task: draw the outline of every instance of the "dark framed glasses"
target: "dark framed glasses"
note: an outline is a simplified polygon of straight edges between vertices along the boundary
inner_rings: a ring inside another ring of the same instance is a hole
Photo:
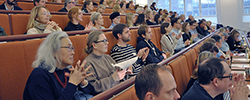
[[[68,48],[69,52],[72,51],[76,50],[75,49],[75,47],[71,46],[61,46],[61,48]]]
[[[218,78],[229,78],[231,81],[233,76],[230,72],[230,75],[229,76],[225,76],[217,77]]]
[[[102,42],[107,43],[108,41],[108,39],[103,39],[105,40],[95,41],[95,43],[99,43]]]

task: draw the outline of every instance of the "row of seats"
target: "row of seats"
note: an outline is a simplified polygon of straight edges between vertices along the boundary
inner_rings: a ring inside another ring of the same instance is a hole
[[[10,14],[12,15],[4,14],[0,14],[0,26],[4,28],[7,35],[21,35],[27,32],[27,25],[29,21],[29,18],[30,14]],[[51,20],[54,21],[59,24],[59,28],[60,26],[63,30],[66,27],[69,21],[69,20],[67,15],[52,15],[52,16]],[[108,29],[111,24],[111,20],[109,18],[110,14],[103,14],[104,24],[103,26]],[[84,20],[79,23],[84,26],[85,26],[89,23],[91,14],[84,14],[83,19]],[[125,15],[121,15],[121,23],[126,23],[126,17]]]
[[[32,62],[35,60],[35,56],[38,48],[44,39],[35,39],[37,40],[17,41],[4,43],[0,44],[1,53],[0,51],[1,59],[0,57],[1,68],[0,73],[1,71],[0,80],[0,99],[3,100],[21,100],[24,88],[29,75],[33,69],[31,66],[32,66]],[[86,39],[88,35],[88,34],[83,35],[69,36],[72,42],[74,47],[76,48],[74,57],[75,61],[74,64],[75,64],[77,60],[84,60],[84,58],[88,56],[87,55],[84,51],[84,47],[86,47]],[[110,28],[110,30],[104,33],[109,41],[108,50],[107,54],[109,54],[111,49],[116,43],[117,40],[114,37]],[[138,27],[136,28],[131,29],[131,40],[129,43],[135,47],[136,47],[136,40]],[[152,40],[154,43],[158,43],[159,39],[155,38],[161,35],[160,34],[154,32],[158,31],[160,26],[159,25],[157,26],[151,26],[154,34],[154,36]],[[155,44],[158,48],[160,45]]]

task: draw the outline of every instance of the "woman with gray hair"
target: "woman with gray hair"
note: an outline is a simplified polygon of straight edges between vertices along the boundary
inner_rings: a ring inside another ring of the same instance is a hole
[[[91,29],[91,30],[98,29],[105,29],[105,27],[101,26],[104,24],[102,15],[100,14],[102,13],[97,12],[93,12],[95,13],[92,13],[90,17],[90,21],[92,21],[94,25]]]
[[[105,5],[101,4],[97,7],[96,13],[97,12],[98,12],[102,14],[104,11],[105,13],[105,7],[106,9]]]
[[[84,61],[81,65],[79,60],[76,65],[77,66],[72,66],[71,68],[67,68],[73,64],[73,55],[75,54],[73,45],[68,36],[65,32],[55,32],[53,33],[48,35],[44,41],[42,43],[39,48],[36,56],[36,60],[33,63],[34,70],[32,72],[29,77],[24,91],[23,98],[25,100],[36,100],[40,99],[51,100],[57,100],[62,99],[69,100],[73,100],[77,89],[84,93],[85,94],[95,94],[94,91],[92,84],[88,84],[88,81],[84,79],[88,77],[93,74],[92,73],[86,74],[86,72],[92,67],[90,66],[86,67],[86,70],[84,67],[86,63],[86,61]],[[83,95],[86,97],[91,97],[93,96],[87,95]]]

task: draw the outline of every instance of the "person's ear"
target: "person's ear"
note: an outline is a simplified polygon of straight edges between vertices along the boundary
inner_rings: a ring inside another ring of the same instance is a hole
[[[97,47],[96,43],[92,42],[94,43],[92,43],[93,49],[97,49]]]
[[[146,37],[143,33],[142,36],[144,39]]]
[[[119,38],[122,38],[122,34],[117,33],[119,34],[117,34],[119,40]]]
[[[218,78],[214,78],[213,81],[212,81],[214,86],[217,87],[219,86],[219,79]]]
[[[144,98],[144,100],[154,100],[154,94],[151,92],[147,92]]]

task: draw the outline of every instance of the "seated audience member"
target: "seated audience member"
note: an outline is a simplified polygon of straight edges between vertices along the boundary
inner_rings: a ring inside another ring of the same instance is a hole
[[[27,30],[28,28],[27,34],[34,34],[51,33],[57,31],[62,31],[62,30],[58,25],[58,24],[53,21],[49,21],[51,17],[49,10],[43,6],[35,6],[31,11],[30,16],[29,23],[28,21]]]
[[[46,4],[47,0],[33,0],[34,7],[35,6],[41,6],[39,5],[46,7]]]
[[[161,9],[159,9],[158,14],[163,15],[163,10]]]
[[[180,33],[177,37],[173,32],[172,36],[169,35],[171,31],[172,27],[170,24],[171,23],[163,23],[160,28],[161,34],[165,34],[163,35],[162,35],[160,43],[161,43],[161,45],[163,52],[169,52],[171,56],[172,55],[174,54],[174,50],[177,45],[178,41],[178,40],[181,36],[181,35]]]
[[[72,66],[73,61],[73,55],[75,54],[73,45],[68,37],[67,33],[63,32],[55,32],[48,35],[46,39],[43,41],[38,50],[36,58],[32,65],[34,68],[29,77],[24,90],[23,95],[23,100],[39,100],[44,99],[49,100],[53,99],[54,100],[66,99],[67,100],[73,100],[75,93],[79,93],[82,97],[87,97],[83,99],[88,99],[93,96],[89,94],[95,94],[93,86],[84,78],[86,78],[92,75],[92,73],[86,74],[86,73],[90,68],[92,66],[88,66],[85,70],[84,66],[87,62],[85,60],[81,65],[79,60],[76,65],[76,66]],[[69,68],[67,66],[73,67]]]
[[[5,2],[1,5],[0,6],[0,10],[23,10],[23,9],[17,6],[14,6],[18,3],[17,2],[16,0],[5,0]]]
[[[137,74],[145,65],[145,63],[144,62],[147,57],[149,50],[147,47],[140,49],[137,55],[136,53],[136,49],[131,45],[127,44],[127,42],[131,40],[131,36],[130,38],[131,33],[129,32],[129,28],[124,24],[117,24],[113,29],[112,34],[113,32],[114,37],[118,40],[117,44],[112,48],[110,54],[113,59],[118,63],[126,61],[135,57],[138,57],[137,61],[133,63],[132,67],[133,69],[133,74]]]
[[[145,12],[146,21],[147,25],[157,25],[155,21],[154,20],[154,16],[151,10],[149,9],[148,8]]]
[[[221,51],[228,54],[228,51],[230,54],[229,46],[226,41],[228,36],[229,35],[225,32],[219,32],[218,35],[220,35],[222,38],[222,44],[221,48],[219,48]]]
[[[101,4],[97,7],[97,11],[95,12],[98,12],[102,14],[104,12],[105,12],[106,7],[104,6],[106,5]]]
[[[190,26],[188,22],[184,22],[182,25],[182,32],[184,32],[184,34],[182,34],[183,40],[184,43],[186,40],[190,40],[190,42],[191,44],[197,41],[198,41],[197,35],[199,34],[195,34],[193,35],[188,31],[190,30]],[[195,39],[196,39],[196,40],[195,41]]]
[[[0,36],[7,36],[6,31],[5,33],[4,27],[3,29],[0,25]]]
[[[112,10],[114,12],[119,12],[120,14],[120,8],[121,10],[120,5],[116,4],[116,6],[115,4]]]
[[[222,37],[220,35],[216,34],[211,37],[212,38],[216,41],[215,45],[216,45],[219,51],[216,56],[218,57],[216,58],[221,58],[227,60],[227,61],[230,66],[230,58],[229,54],[227,55],[222,51],[218,48],[221,48],[222,44]]]
[[[240,34],[238,31],[234,30],[233,30],[228,38],[228,40],[226,41],[228,44],[231,52],[232,51],[240,51],[238,49],[242,48],[240,46],[240,42],[239,38]]]
[[[190,88],[197,79],[198,78],[198,74],[197,71],[198,73],[198,68],[197,68],[200,63],[206,59],[210,57],[217,57],[215,56],[214,55],[212,52],[208,51],[203,51],[199,54],[194,67],[195,67],[194,71],[192,75],[191,77],[190,75],[190,79],[186,87],[186,90],[180,95],[182,96],[186,95],[185,94]]]
[[[139,37],[137,39],[137,43],[136,50],[138,53],[140,49],[147,47],[149,48],[149,53],[147,58],[146,59],[146,64],[155,63],[157,63],[161,61],[166,58],[166,57],[165,53],[159,50],[151,41],[152,36],[153,34],[151,30],[151,28],[146,25],[141,25],[138,30],[138,33]]]
[[[126,14],[126,23],[129,27],[133,27],[135,23],[136,18],[134,14],[130,12]]]
[[[131,3],[127,3],[126,5],[126,9],[131,9],[132,5]]]
[[[171,23],[171,21],[167,14],[163,14],[162,17],[162,23]]]
[[[161,66],[154,64],[150,64],[143,68],[136,77],[135,82],[135,88],[136,94],[139,99],[140,100],[177,100],[181,97],[180,96],[176,89],[177,87],[175,80],[171,73],[170,74],[169,70],[162,66]]]
[[[206,23],[208,30],[208,32],[211,32],[209,33],[213,32],[214,32],[214,31],[211,25],[213,23],[211,21],[207,21]]]
[[[191,15],[187,16],[190,17],[184,22],[189,22],[195,20],[193,16]]]
[[[108,28],[112,28],[116,25],[120,23],[120,18],[121,20],[120,15],[120,13],[118,12],[114,12],[110,15],[109,19],[110,18],[112,23],[110,27]]]
[[[85,1],[82,8],[82,13],[91,13],[92,12],[94,5],[93,7],[93,2],[90,0],[85,0]]]
[[[139,14],[135,23],[135,26],[146,25],[146,19],[144,14],[142,13],[143,14]]]
[[[108,0],[107,4],[109,8],[110,7],[113,7],[113,0]]]
[[[70,21],[69,21],[68,25],[64,28],[64,31],[70,31],[81,30],[85,30],[85,27],[79,23],[81,22],[79,21],[83,21],[82,16],[83,18],[83,15],[80,8],[76,7],[74,7],[70,9],[68,13],[68,17]],[[86,29],[87,30],[91,29],[93,26],[92,22],[90,22],[89,25],[85,25],[87,26]]]
[[[195,37],[196,40],[194,41],[198,41],[198,40],[203,38],[203,36],[199,34],[198,33],[197,28],[196,30],[197,25],[197,21],[195,20],[191,21],[189,21],[190,28],[189,32],[193,35],[196,35],[197,33],[197,40]]]
[[[103,32],[99,31],[94,31],[90,32],[87,38],[87,47],[85,48],[85,52],[88,54],[90,54],[84,59],[88,62],[85,64],[85,68],[91,65],[91,67],[87,72],[87,74],[92,73],[94,74],[86,78],[94,87],[96,92],[99,93],[104,91],[118,84],[120,80],[121,80],[124,78],[126,71],[126,69],[120,71],[119,72],[117,67],[114,67],[111,65],[116,63],[112,58],[112,57],[106,54],[108,45],[108,41]]]
[[[230,94],[232,100],[247,100],[248,96],[249,88],[248,90],[247,84],[245,81],[245,80],[242,75],[240,76],[238,80],[234,80],[233,79],[233,75],[231,74],[231,70],[225,60],[213,57],[209,58],[208,58],[198,65],[198,80],[194,82],[193,86],[189,89],[189,90],[182,98],[182,100],[212,100],[216,99],[216,96],[218,96],[223,93],[227,92],[229,90],[231,91]],[[233,84],[233,88],[232,86]]]
[[[169,11],[169,16],[172,16],[173,15],[173,11]]]
[[[139,4],[137,4],[134,6],[134,10],[135,10],[140,7]]]
[[[91,29],[91,30],[96,29],[105,29],[105,27],[101,26],[104,24],[102,15],[100,14],[102,13],[95,12],[93,13],[92,13],[90,17],[90,21],[92,21],[94,25]]]
[[[152,13],[154,17],[157,13],[158,15],[158,12],[154,10],[153,9]]]
[[[182,23],[185,22],[185,16],[186,15],[182,14],[178,17],[180,18]]]
[[[157,24],[161,24],[162,23],[162,19],[160,14],[156,14],[154,18],[154,20],[156,23]]]
[[[121,9],[120,10],[120,14],[125,14],[126,15],[125,11],[126,9],[126,4],[125,3],[121,3],[119,4]]]
[[[157,11],[159,9],[156,9],[155,5],[156,7],[156,2],[153,2],[150,7],[151,10],[153,11],[153,10]]]
[[[142,7],[138,7],[136,10],[136,14],[142,14],[143,10],[143,8]]]
[[[174,35],[171,33],[174,33],[176,35],[183,34],[179,31],[181,30],[181,20],[178,18],[173,18],[171,22],[171,24],[173,27],[170,33],[170,36]],[[174,52],[176,53],[180,51],[186,47],[190,45],[190,40],[186,40],[184,43],[182,35],[178,40],[177,46],[175,47]]]
[[[68,12],[71,8],[75,6],[76,4],[75,0],[65,0],[64,4],[64,8],[61,9],[57,12]]]
[[[145,12],[148,8],[148,6],[146,4],[143,8],[143,13],[145,13]]]
[[[116,2],[114,3],[120,4],[121,2],[121,0],[116,0]]]
[[[200,52],[207,51],[208,51],[212,52],[214,57],[216,57],[216,56],[219,51],[216,45],[215,44],[216,41],[214,39],[210,38],[208,39],[206,40],[208,41],[204,41],[204,42],[200,48]],[[197,66],[196,67],[197,69]]]
[[[200,20],[197,27],[196,26],[197,31],[202,37],[202,38],[208,35],[209,34],[210,34],[208,31],[208,29],[206,25],[206,21],[207,20],[203,19],[201,20]]]
[[[108,7],[107,1],[105,0],[100,0],[99,5],[101,5],[101,4],[105,6],[103,7]]]

